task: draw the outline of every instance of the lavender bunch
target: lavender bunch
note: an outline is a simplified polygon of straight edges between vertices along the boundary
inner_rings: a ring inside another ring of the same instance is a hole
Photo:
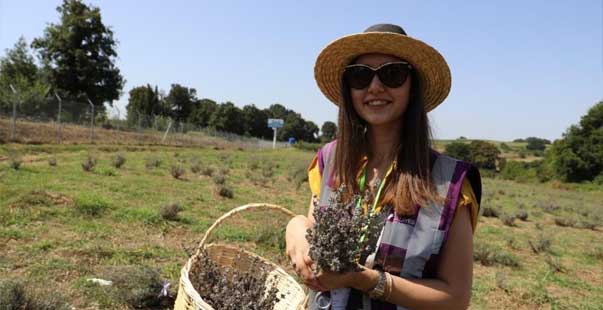
[[[314,208],[313,215],[315,219],[315,225],[311,228],[307,230],[306,238],[310,245],[310,257],[316,264],[318,271],[325,270],[341,273],[351,271],[358,271],[358,266],[357,262],[361,252],[360,239],[363,232],[363,227],[367,226],[367,217],[356,206],[360,198],[357,195],[348,201],[343,200],[345,190],[345,186],[342,185],[329,200],[328,205],[321,207],[317,206]]]
[[[215,309],[233,310],[238,309],[273,309],[275,305],[280,299],[286,297],[282,294],[278,297],[278,289],[274,286],[266,292],[266,282],[269,272],[263,263],[257,259],[251,264],[259,268],[252,274],[239,272],[231,268],[220,268],[204,250],[198,259],[192,265],[189,274],[193,286],[199,293],[202,298]]]

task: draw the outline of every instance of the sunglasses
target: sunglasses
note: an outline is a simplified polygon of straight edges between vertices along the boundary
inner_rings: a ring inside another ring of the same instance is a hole
[[[344,71],[343,76],[349,86],[354,89],[363,89],[368,87],[376,74],[383,85],[387,86],[389,88],[396,88],[402,86],[406,80],[412,68],[412,67],[409,63],[401,61],[402,62],[392,62],[384,64],[375,69],[367,65],[361,64],[355,64],[347,66]]]

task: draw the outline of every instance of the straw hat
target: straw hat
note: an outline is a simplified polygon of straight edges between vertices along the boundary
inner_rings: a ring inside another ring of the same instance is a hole
[[[378,24],[368,28],[363,32],[342,37],[328,44],[321,52],[316,61],[314,70],[317,83],[324,95],[331,101],[337,105],[341,102],[341,82],[344,69],[357,57],[363,54],[378,53],[396,56],[410,63],[418,76],[419,84],[426,111],[431,111],[447,97],[451,86],[451,76],[449,68],[445,60],[437,50],[420,40],[407,36],[405,31],[400,26],[389,24]]]

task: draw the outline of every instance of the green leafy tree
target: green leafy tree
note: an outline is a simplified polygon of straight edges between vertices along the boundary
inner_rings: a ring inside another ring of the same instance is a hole
[[[129,95],[128,105],[126,106],[128,123],[132,125],[139,123],[139,112],[143,117],[142,121],[150,121],[150,116],[158,116],[163,114],[163,107],[157,87],[153,88],[148,84],[145,86],[136,87],[130,90]],[[141,125],[149,126],[150,125],[146,123]]]
[[[245,128],[245,133],[251,136],[255,137],[268,139],[268,138],[272,137],[272,130],[267,126],[268,114],[265,110],[262,110],[253,105],[245,105],[242,110],[244,120]]]
[[[214,101],[210,99],[202,99],[197,101],[193,104],[193,108],[189,116],[189,122],[193,123],[198,126],[202,127],[206,127],[209,125],[209,121],[211,116],[218,108],[218,104]]]
[[[554,142],[551,149],[551,155],[547,158],[551,160],[554,171],[557,176],[564,181],[572,182],[589,181],[593,180],[598,177],[603,176],[603,101],[600,101],[590,108],[586,115],[581,118],[579,124],[570,126],[568,130],[563,134],[563,138]]]
[[[241,135],[244,134],[244,125],[242,121],[243,119],[243,112],[231,102],[225,102],[227,103],[220,104],[211,116],[209,122],[209,126],[221,131],[229,132]]]
[[[193,110],[194,103],[197,101],[196,94],[196,90],[193,88],[188,88],[183,86],[179,84],[172,84],[169,93],[165,99],[166,104],[170,111],[170,115],[176,120],[181,122],[187,120]]]
[[[547,144],[551,144],[549,140],[535,137],[529,137],[524,140],[527,142],[526,148],[527,150],[538,151],[544,151],[546,147]]]
[[[471,162],[479,168],[490,169],[497,169],[497,164],[500,160],[500,150],[492,143],[480,140],[474,140],[469,144],[470,150],[470,154]]]
[[[471,149],[468,143],[463,142],[459,141],[455,141],[450,143],[445,146],[445,151],[444,153],[450,156],[463,161],[470,162],[472,161],[471,156]]]
[[[283,105],[279,104],[272,104],[268,109],[269,114],[270,118],[282,119],[284,120],[292,111],[287,110]]]
[[[6,49],[6,56],[0,59],[0,106],[4,113],[11,113],[13,102],[18,102],[18,112],[27,116],[42,117],[49,117],[56,109],[53,105],[49,104],[47,97],[49,91],[49,87],[43,78],[43,72],[37,66],[28,48],[28,44],[24,38],[21,36],[12,49]],[[11,84],[19,94],[14,94],[11,89]]]
[[[44,36],[33,41],[32,47],[38,50],[45,68],[48,72],[49,81],[53,88],[61,93],[64,98],[68,98],[77,103],[64,106],[66,111],[71,114],[73,118],[77,118],[89,108],[86,97],[92,101],[97,111],[102,113],[105,109],[103,103],[118,99],[124,84],[124,80],[115,64],[117,54],[115,50],[116,44],[112,30],[102,23],[100,8],[88,5],[79,0],[64,0],[57,10],[60,15],[60,22],[56,24],[49,24],[45,30]]]
[[[326,142],[334,140],[336,138],[337,130],[337,125],[333,122],[329,121],[325,121],[327,122],[324,122],[321,128],[321,134],[322,132],[321,140],[322,142]]]

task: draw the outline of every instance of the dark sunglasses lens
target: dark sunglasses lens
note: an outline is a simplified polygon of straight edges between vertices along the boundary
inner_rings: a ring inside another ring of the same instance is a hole
[[[407,77],[409,72],[409,67],[405,64],[389,64],[380,68],[377,73],[380,81],[386,86],[391,88],[395,88],[399,87],[403,85]]]
[[[374,75],[374,71],[369,68],[361,66],[357,66],[353,67],[347,67],[344,73],[344,77],[346,81],[351,88],[358,89],[362,89],[368,87]]]

